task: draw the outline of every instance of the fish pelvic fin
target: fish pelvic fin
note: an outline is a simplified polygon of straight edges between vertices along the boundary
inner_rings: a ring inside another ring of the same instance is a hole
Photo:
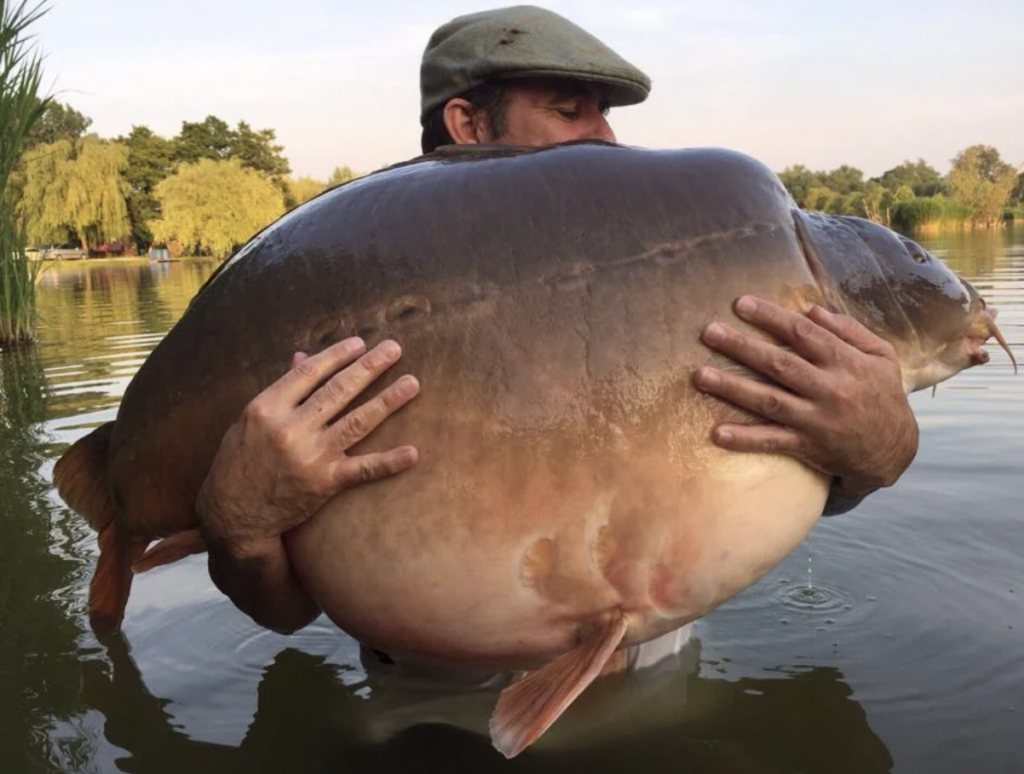
[[[56,463],[53,476],[54,482],[61,497],[73,510],[84,517],[95,531],[100,532],[114,520],[114,508],[107,482],[107,458],[110,439],[114,426],[114,422],[107,422],[73,444]]]
[[[132,577],[131,567],[133,560],[142,554],[147,540],[132,537],[116,520],[114,503],[107,482],[107,456],[114,423],[110,422],[100,426],[73,444],[58,461],[54,470],[54,482],[62,499],[97,531],[100,554],[90,585],[88,606],[91,625],[99,637],[119,631],[130,590]]]
[[[198,529],[192,529],[177,533],[161,540],[146,550],[144,554],[133,562],[131,566],[134,574],[143,573],[154,568],[175,562],[188,556],[194,554],[206,552],[207,546]]]
[[[132,565],[145,551],[146,539],[132,537],[119,527],[116,521],[112,521],[99,532],[98,540],[100,555],[90,584],[88,604],[90,623],[95,633],[101,638],[119,632],[133,580]]]
[[[515,757],[544,733],[568,707],[600,674],[619,646],[628,628],[628,620],[619,612],[614,618],[597,628],[577,647],[538,670],[529,672],[521,679],[504,690],[500,696],[490,722],[490,732],[493,746],[507,758]]]

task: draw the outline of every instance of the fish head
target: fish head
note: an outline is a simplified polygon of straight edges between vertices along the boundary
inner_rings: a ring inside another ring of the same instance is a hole
[[[900,360],[905,388],[909,392],[933,386],[968,368],[989,362],[989,355],[982,347],[993,336],[1008,354],[1016,370],[1016,361],[995,322],[997,311],[988,305],[975,288],[934,255],[914,241],[872,221],[851,217],[818,216],[823,224],[827,218],[827,249],[820,250],[821,259],[848,311],[874,332],[892,343]]]

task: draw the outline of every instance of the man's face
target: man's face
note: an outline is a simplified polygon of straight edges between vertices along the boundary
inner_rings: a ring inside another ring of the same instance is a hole
[[[601,140],[613,142],[617,139],[606,118],[608,110],[607,101],[600,87],[582,82],[562,79],[525,79],[509,81],[511,87],[507,93],[504,133],[499,137],[489,137],[490,141],[508,144],[533,145],[545,145],[577,140]]]

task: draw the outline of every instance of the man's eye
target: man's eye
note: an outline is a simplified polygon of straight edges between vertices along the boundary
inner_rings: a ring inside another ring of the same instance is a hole
[[[608,102],[602,102],[599,108],[601,115],[606,117],[609,115],[611,107]]]
[[[557,112],[563,117],[569,119],[575,119],[579,117],[579,112],[572,108],[556,108]]]

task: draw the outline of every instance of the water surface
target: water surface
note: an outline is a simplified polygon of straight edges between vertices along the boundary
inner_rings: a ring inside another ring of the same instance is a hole
[[[895,488],[874,495],[851,514],[824,521],[771,575],[697,624],[691,646],[649,671],[590,692],[536,749],[506,764],[473,729],[487,716],[492,694],[442,697],[363,665],[357,645],[323,619],[290,638],[258,629],[211,586],[202,558],[195,557],[136,579],[121,640],[99,645],[84,622],[85,595],[96,552],[94,534],[59,501],[49,482],[55,460],[68,444],[114,415],[127,381],[215,266],[199,261],[158,264],[124,262],[66,264],[49,270],[40,281],[41,340],[34,354],[2,358],[0,458],[0,771],[211,772],[564,770],[734,772],[1019,772],[1024,770],[1024,529],[1020,496],[1024,480],[1024,376],[1015,379],[1005,354],[991,347],[992,363],[912,399],[923,432],[919,458]],[[922,239],[998,306],[1002,330],[1019,356],[1024,352],[1024,230]],[[424,718],[444,718],[448,725],[417,723]]]

